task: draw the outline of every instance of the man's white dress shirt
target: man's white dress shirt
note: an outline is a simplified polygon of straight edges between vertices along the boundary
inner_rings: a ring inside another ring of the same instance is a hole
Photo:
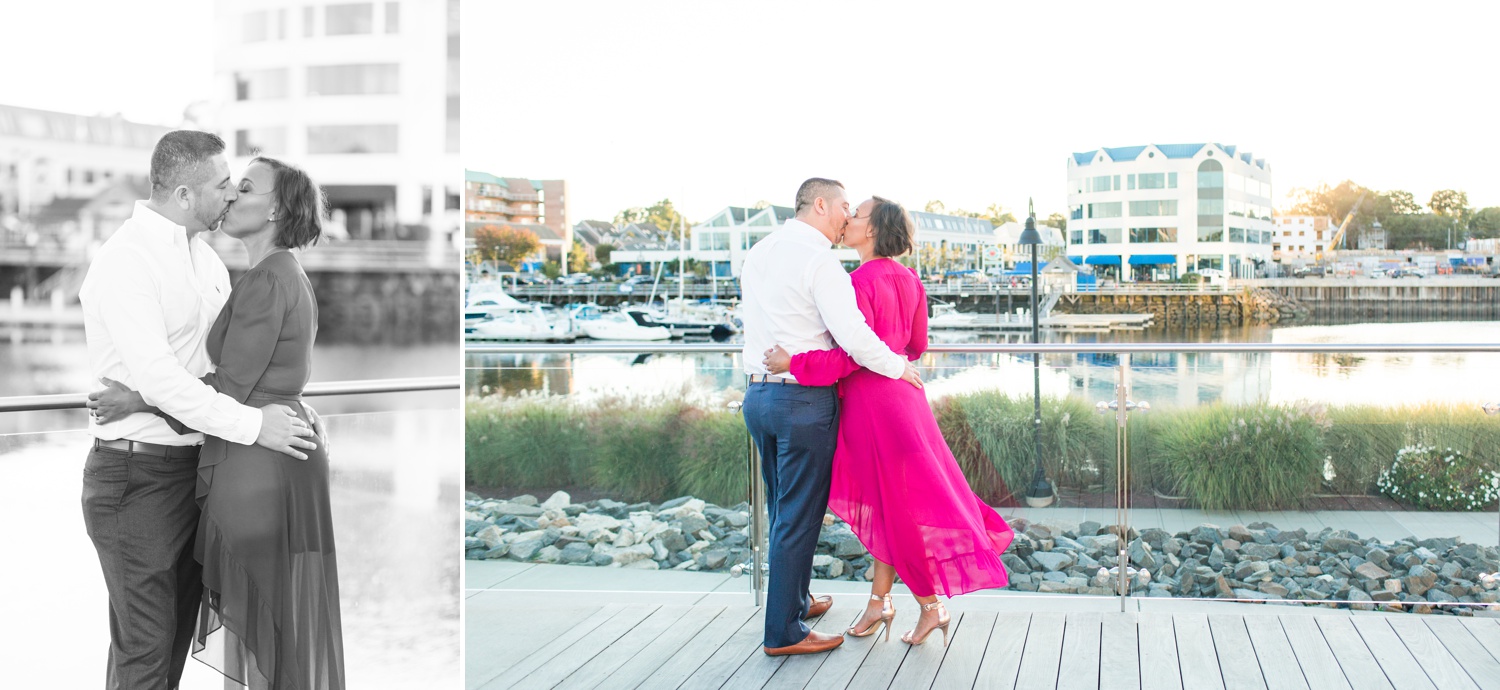
[[[198,380],[213,369],[205,347],[207,335],[229,297],[231,282],[223,262],[199,235],[188,241],[186,230],[137,201],[132,217],[102,245],[90,266],[80,292],[91,371],[96,378],[107,377],[140,392],[144,400],[188,426],[236,443],[253,444],[258,436],[263,417],[258,409],[245,406]],[[177,434],[157,414],[137,413],[103,426],[91,420],[89,432],[101,440],[124,439],[177,446],[202,444],[204,433]]]
[[[743,359],[747,374],[769,374],[763,363],[764,352],[779,344],[792,355],[811,350],[841,347],[860,365],[893,379],[902,377],[908,360],[892,351],[870,328],[858,308],[850,276],[836,258],[828,240],[819,230],[794,218],[755,244],[748,252],[740,274],[743,296],[740,308],[745,340]],[[783,377],[795,379],[789,372]]]

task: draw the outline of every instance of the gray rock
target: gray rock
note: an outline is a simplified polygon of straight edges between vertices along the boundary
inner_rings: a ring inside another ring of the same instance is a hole
[[[724,567],[728,559],[728,551],[725,549],[716,548],[712,549],[708,549],[703,552],[705,567],[710,570],[716,570]]]
[[[525,562],[529,562],[540,550],[546,546],[540,538],[530,538],[517,541],[510,545],[510,551],[509,556],[515,560]]]
[[[1373,598],[1367,593],[1357,588],[1351,588],[1347,598],[1352,602],[1356,602],[1350,604],[1350,609],[1367,611],[1375,609],[1373,603],[1362,603],[1365,602],[1373,602]]]
[[[1028,574],[1033,570],[1025,561],[1015,554],[1007,552],[1000,557],[1008,572],[1015,574]]]
[[[565,564],[583,564],[588,563],[592,560],[593,554],[593,550],[587,543],[581,542],[573,542],[565,546],[561,551],[558,561]]]
[[[492,525],[491,523],[480,520],[465,519],[465,536],[472,537],[481,530]]]
[[[536,506],[534,497],[527,497],[532,499],[533,503],[527,504],[516,502],[498,502],[490,510],[497,515],[507,515],[519,517],[540,517],[544,512],[542,508]]]
[[[1050,571],[1056,571],[1061,570],[1073,564],[1075,560],[1071,555],[1064,552],[1035,552],[1032,557],[1044,569]]]
[[[536,497],[528,494],[527,495],[523,495],[512,498],[510,502],[526,506],[530,506],[534,507],[538,505],[538,501]]]
[[[549,545],[540,549],[535,556],[535,560],[542,563],[557,563],[561,554],[561,550],[554,546]]]
[[[595,504],[599,511],[610,517],[621,519],[626,518],[629,512],[625,504],[609,499],[599,499]]]
[[[664,511],[679,507],[687,503],[688,501],[693,500],[693,496],[683,496],[669,500],[661,504],[658,508],[659,511]]]
[[[1081,536],[1091,536],[1098,535],[1103,526],[1099,523],[1094,521],[1085,521],[1079,524],[1077,534]]]
[[[680,528],[684,533],[695,534],[710,527],[709,522],[703,516],[690,514],[681,517],[679,521]]]

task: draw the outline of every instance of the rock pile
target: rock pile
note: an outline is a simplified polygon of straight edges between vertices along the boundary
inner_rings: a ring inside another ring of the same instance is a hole
[[[1114,594],[1122,559],[1133,595],[1159,597],[1197,597],[1259,601],[1351,601],[1350,608],[1369,610],[1378,606],[1425,612],[1448,610],[1465,614],[1469,608],[1443,604],[1500,602],[1500,549],[1447,538],[1384,540],[1362,539],[1347,530],[1281,530],[1266,522],[1222,528],[1208,523],[1177,534],[1154,528],[1122,534],[1118,526],[1089,522],[1072,524],[1011,519],[1016,538],[1002,558],[1011,576],[1010,590],[1050,593]],[[577,504],[560,491],[541,503],[530,495],[499,501],[468,494],[465,557],[593,566],[721,572],[750,560],[748,505],[722,508],[688,496],[657,504],[626,504],[606,499]],[[822,579],[869,580],[871,557],[847,524],[829,514],[825,519],[813,565],[814,577]]]
[[[1242,303],[1248,317],[1260,322],[1274,323],[1304,318],[1310,314],[1310,310],[1299,302],[1274,290],[1263,288],[1255,288],[1248,292]]]

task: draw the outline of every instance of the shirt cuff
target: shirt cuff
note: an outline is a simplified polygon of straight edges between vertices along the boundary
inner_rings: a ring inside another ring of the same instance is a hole
[[[225,438],[231,442],[243,445],[254,445],[258,439],[263,422],[263,412],[259,409],[240,405],[240,418],[234,427],[234,437]]]

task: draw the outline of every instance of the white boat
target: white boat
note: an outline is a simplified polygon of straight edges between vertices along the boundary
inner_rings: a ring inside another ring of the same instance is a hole
[[[667,328],[660,326],[644,326],[639,324],[626,313],[618,312],[607,312],[592,304],[574,306],[570,315],[573,322],[578,330],[589,338],[597,340],[632,341],[654,341],[671,339],[671,333]]]
[[[971,327],[977,319],[978,315],[959,313],[954,305],[938,302],[932,306],[928,322],[929,328],[950,329],[961,329]]]
[[[566,316],[551,316],[537,304],[528,309],[508,311],[496,314],[482,321],[466,323],[466,338],[480,340],[543,341],[571,341],[579,337]]]
[[[679,309],[670,311],[655,307],[637,306],[629,306],[621,309],[639,325],[650,327],[659,326],[667,328],[673,338],[688,337],[711,337],[722,340],[738,332],[738,328],[726,315],[698,309]]]

